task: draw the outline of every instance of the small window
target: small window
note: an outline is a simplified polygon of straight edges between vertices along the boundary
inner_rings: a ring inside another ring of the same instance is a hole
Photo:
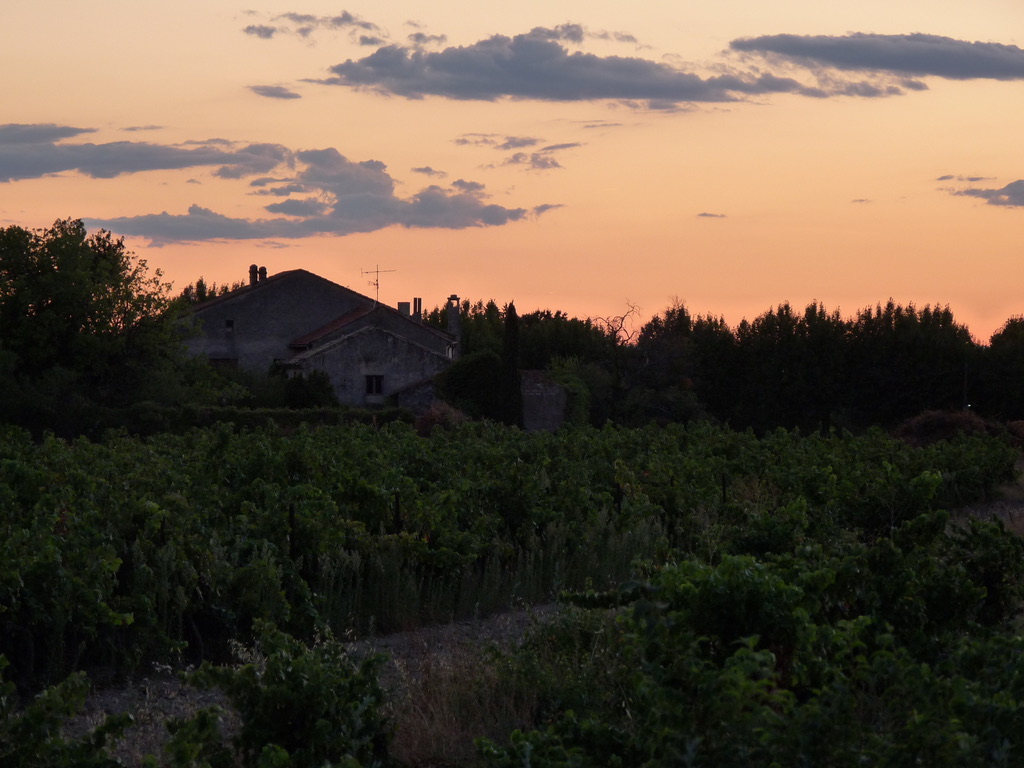
[[[366,375],[366,395],[379,395],[383,393],[383,375]]]
[[[225,333],[231,335],[229,334],[233,334],[234,328],[234,319],[229,319],[225,321]]]

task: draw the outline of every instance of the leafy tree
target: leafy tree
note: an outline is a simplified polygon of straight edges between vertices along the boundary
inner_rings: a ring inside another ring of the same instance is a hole
[[[154,383],[162,372],[171,372],[181,360],[176,339],[176,318],[170,309],[169,289],[158,269],[151,274],[147,264],[126,249],[122,239],[102,230],[89,236],[81,220],[58,220],[51,228],[31,231],[14,225],[0,231],[0,374],[7,378],[3,388],[18,395],[8,401],[7,418],[13,418],[26,408],[50,412],[50,419],[76,401],[119,405],[144,395],[146,385]]]
[[[447,402],[471,416],[493,419],[500,422],[502,413],[501,388],[501,358],[494,351],[486,350],[471,353],[463,356],[438,376],[436,380],[439,395]]]
[[[208,284],[201,275],[194,283],[187,285],[175,299],[179,303],[190,306],[204,302],[238,289],[245,287],[246,283],[239,281],[232,283],[225,283],[219,285],[215,282]]]

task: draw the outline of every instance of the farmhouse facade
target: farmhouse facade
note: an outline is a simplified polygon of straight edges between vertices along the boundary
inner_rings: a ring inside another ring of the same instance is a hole
[[[341,403],[354,406],[380,405],[401,391],[430,380],[457,357],[458,296],[448,299],[453,334],[422,324],[422,302],[418,299],[394,309],[301,268],[272,275],[253,265],[247,285],[200,304],[193,309],[199,332],[185,342],[191,354],[204,357],[212,364],[263,373],[279,365],[292,375],[321,371],[327,374]]]

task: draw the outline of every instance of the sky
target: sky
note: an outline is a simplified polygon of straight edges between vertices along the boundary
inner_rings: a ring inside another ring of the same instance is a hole
[[[594,318],[612,318],[634,308],[641,323],[679,301],[694,314],[721,316],[733,327],[785,301],[800,309],[815,300],[847,316],[882,302],[948,305],[981,342],[1024,309],[1024,9],[1021,0],[775,0],[614,0],[522,0],[512,5],[437,0],[233,2],[201,0],[10,0],[0,12],[0,226],[49,227],[56,219],[81,218],[91,230],[109,229],[179,289],[201,276],[217,284],[246,280],[250,263],[278,272],[301,267],[392,305],[420,296],[428,309],[452,295]]]

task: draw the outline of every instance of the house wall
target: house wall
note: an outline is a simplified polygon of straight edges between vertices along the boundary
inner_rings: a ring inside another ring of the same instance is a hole
[[[423,346],[412,342],[380,327],[366,327],[294,359],[295,368],[305,374],[319,369],[329,376],[339,400],[343,404],[358,406],[383,404],[389,396],[399,390],[432,377],[448,366],[451,362],[447,357]],[[367,395],[366,388],[366,376],[382,376],[382,392],[378,395]]]

